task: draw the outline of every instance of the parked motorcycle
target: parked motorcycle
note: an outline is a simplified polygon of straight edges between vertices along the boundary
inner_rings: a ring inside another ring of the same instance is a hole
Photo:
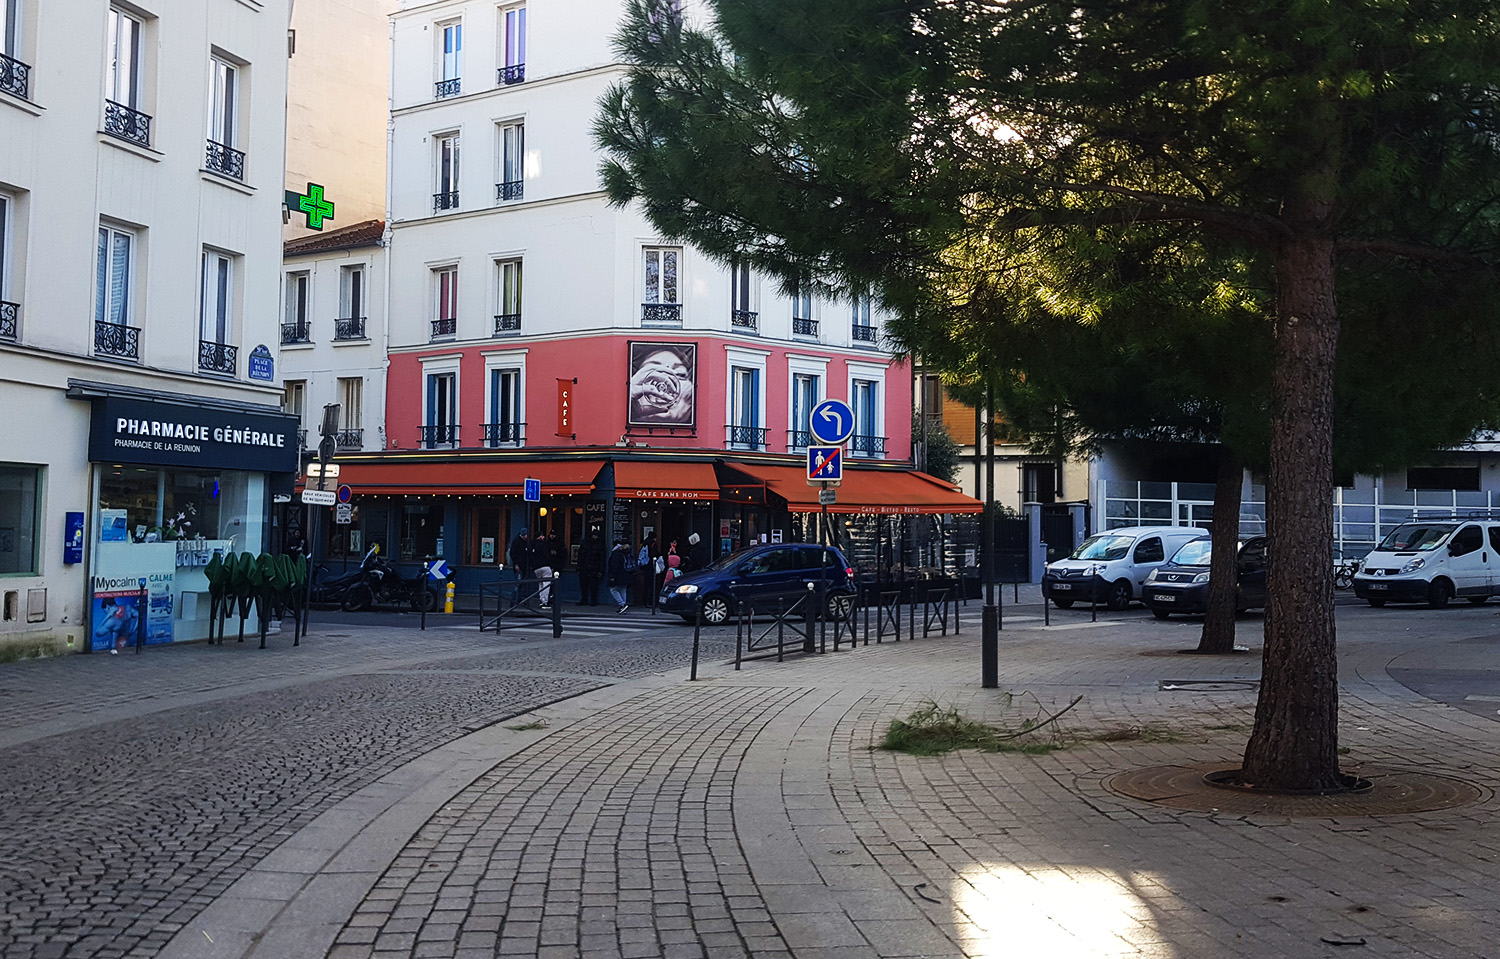
[[[376,605],[407,603],[413,611],[433,611],[438,605],[437,592],[429,587],[426,572],[420,571],[413,577],[403,577],[393,566],[376,556],[368,566],[362,565],[363,576],[344,591],[340,607],[346,611],[361,611]]]
[[[369,569],[378,562],[379,544],[375,542],[369,549],[359,565],[354,568],[334,575],[326,566],[319,565],[313,572],[311,599],[315,602],[340,602],[348,588],[364,579]]]

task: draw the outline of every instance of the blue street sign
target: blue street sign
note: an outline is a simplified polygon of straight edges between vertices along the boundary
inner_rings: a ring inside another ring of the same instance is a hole
[[[248,368],[248,377],[252,379],[270,382],[274,380],[274,359],[267,347],[263,345],[258,345],[249,353]]]
[[[337,490],[337,502],[344,504],[349,504],[352,499],[352,492],[351,487],[346,484],[341,484]]]
[[[438,560],[430,564],[427,571],[430,578],[434,580],[445,580],[449,575],[450,571],[444,560]]]
[[[821,443],[832,445],[841,445],[851,437],[854,431],[854,418],[853,411],[847,403],[834,399],[826,399],[814,407],[810,416],[810,430],[814,439]]]
[[[539,502],[541,495],[541,485],[540,480],[531,478],[525,478],[523,485],[523,500],[527,502]]]
[[[809,480],[824,481],[840,481],[842,477],[842,446],[814,446],[807,449],[807,475]]]

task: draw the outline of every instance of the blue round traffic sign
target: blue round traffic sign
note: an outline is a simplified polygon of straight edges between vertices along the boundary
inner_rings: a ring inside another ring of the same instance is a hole
[[[341,484],[337,490],[337,499],[339,503],[347,504],[351,502],[352,496],[352,492],[351,487],[345,484]]]
[[[821,443],[829,445],[842,445],[853,435],[855,426],[853,411],[847,403],[836,399],[826,399],[814,407],[810,416],[810,430],[814,439]]]

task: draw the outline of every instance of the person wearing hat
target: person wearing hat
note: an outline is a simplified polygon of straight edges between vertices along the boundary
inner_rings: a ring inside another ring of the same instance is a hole
[[[688,538],[689,550],[686,559],[686,569],[690,571],[706,568],[710,561],[707,544],[701,542],[699,534],[695,532],[690,534]]]

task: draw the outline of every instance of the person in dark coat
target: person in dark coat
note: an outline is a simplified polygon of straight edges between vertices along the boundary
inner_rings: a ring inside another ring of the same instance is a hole
[[[531,542],[531,551],[533,574],[541,580],[538,590],[539,604],[542,609],[550,608],[551,594],[551,581],[554,570],[551,564],[551,549],[547,537],[539,529]]]
[[[617,539],[607,561],[608,583],[610,593],[617,605],[617,613],[625,613],[628,608],[628,591],[633,575],[627,568],[630,550],[624,541]]]
[[[522,527],[509,545],[509,560],[512,568],[519,578],[527,578],[532,571],[531,544],[528,529]]]
[[[694,532],[688,537],[689,549],[687,560],[687,570],[692,571],[704,569],[710,564],[708,545],[702,542],[698,533]]]
[[[605,575],[609,556],[601,532],[593,531],[588,537],[580,550],[579,561],[579,573],[582,605],[597,606],[601,582]]]
[[[654,563],[658,550],[654,532],[643,538],[636,557],[637,569],[637,590],[638,604],[643,605],[654,602],[654,589],[656,578]]]

